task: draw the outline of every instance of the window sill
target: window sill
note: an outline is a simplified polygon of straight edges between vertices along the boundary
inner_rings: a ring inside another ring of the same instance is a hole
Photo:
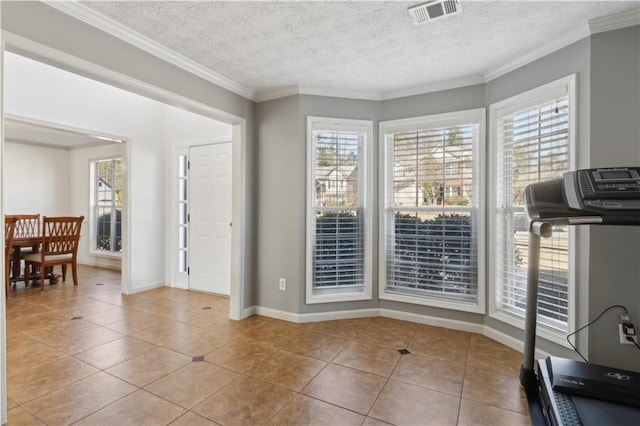
[[[360,291],[341,292],[337,291],[333,292],[325,291],[313,293],[309,291],[307,294],[306,301],[307,304],[331,303],[336,302],[363,301],[372,299],[370,292]]]
[[[441,298],[426,296],[410,295],[391,292],[381,289],[379,297],[382,300],[386,300],[400,302],[417,305],[431,306],[439,308],[461,311],[473,313],[484,314],[486,313],[483,305],[477,302],[470,302],[458,301],[446,298]]]

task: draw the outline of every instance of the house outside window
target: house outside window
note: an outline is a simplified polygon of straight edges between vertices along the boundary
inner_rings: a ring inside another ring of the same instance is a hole
[[[119,254],[122,249],[122,213],[123,191],[123,166],[121,158],[110,159],[95,161],[91,163],[93,185],[92,202],[93,229],[92,233],[92,249],[94,253]]]
[[[371,247],[370,166],[372,131],[372,122],[318,117],[307,117],[308,164],[307,239],[307,278],[306,297],[307,303],[316,303],[371,299]]]
[[[493,244],[490,277],[493,284],[491,316],[523,329],[526,304],[528,245],[528,225],[523,202],[523,190],[528,184],[562,177],[563,173],[575,168],[574,154],[575,104],[575,76],[570,76],[497,103],[491,106],[493,179],[494,185],[492,198],[493,212],[492,216]],[[565,335],[573,326],[574,285],[572,272],[575,256],[574,230],[565,226],[555,226],[552,238],[541,239],[539,298],[538,303],[538,331],[541,336],[560,344],[566,345]]]
[[[379,297],[383,299],[435,306],[472,312],[484,313],[484,250],[479,250],[484,241],[483,190],[483,150],[485,113],[484,108],[380,123],[380,170],[383,175],[379,192],[381,200],[380,221],[380,280]]]

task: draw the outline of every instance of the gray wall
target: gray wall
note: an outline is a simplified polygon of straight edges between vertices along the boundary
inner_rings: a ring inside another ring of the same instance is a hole
[[[620,30],[597,34],[591,37],[591,142],[590,147],[591,167],[640,165],[640,95],[640,26]],[[589,274],[589,307],[590,317],[594,318],[605,308],[614,304],[621,304],[627,307],[636,326],[640,325],[640,228],[603,226],[591,228]],[[640,371],[640,352],[633,346],[623,346],[618,343],[617,326],[619,309],[606,315],[589,329],[590,359],[596,363],[618,365]]]

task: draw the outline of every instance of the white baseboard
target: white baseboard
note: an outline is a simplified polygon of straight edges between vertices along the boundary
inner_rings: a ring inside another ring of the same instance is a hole
[[[299,314],[258,306],[251,306],[243,311],[243,318],[256,314],[296,323],[303,323],[345,319],[369,317],[385,317],[452,329],[480,334],[522,353],[524,348],[524,343],[520,340],[488,326],[480,324],[457,320],[436,317],[388,309],[378,308],[355,310],[321,312],[319,313]],[[536,359],[545,358],[551,354],[536,348]]]
[[[157,282],[159,283],[155,283],[147,284],[141,287],[138,287],[132,288],[130,292],[126,293],[127,294],[134,294],[154,289],[164,287],[166,286],[164,282]]]

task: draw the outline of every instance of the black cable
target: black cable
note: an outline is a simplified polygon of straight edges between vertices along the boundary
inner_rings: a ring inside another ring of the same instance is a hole
[[[635,340],[632,336],[626,336],[626,340],[632,343],[640,350],[640,346]]]
[[[573,332],[568,334],[566,338],[568,342],[575,352],[587,363],[589,362],[585,358],[574,345],[570,342],[570,337],[576,334],[582,330],[588,327],[600,319],[605,313],[614,308],[620,308],[624,310],[625,314],[629,315],[627,308],[621,305],[612,305],[604,310],[593,320],[587,324],[579,328]],[[636,345],[637,347],[637,342]]]

